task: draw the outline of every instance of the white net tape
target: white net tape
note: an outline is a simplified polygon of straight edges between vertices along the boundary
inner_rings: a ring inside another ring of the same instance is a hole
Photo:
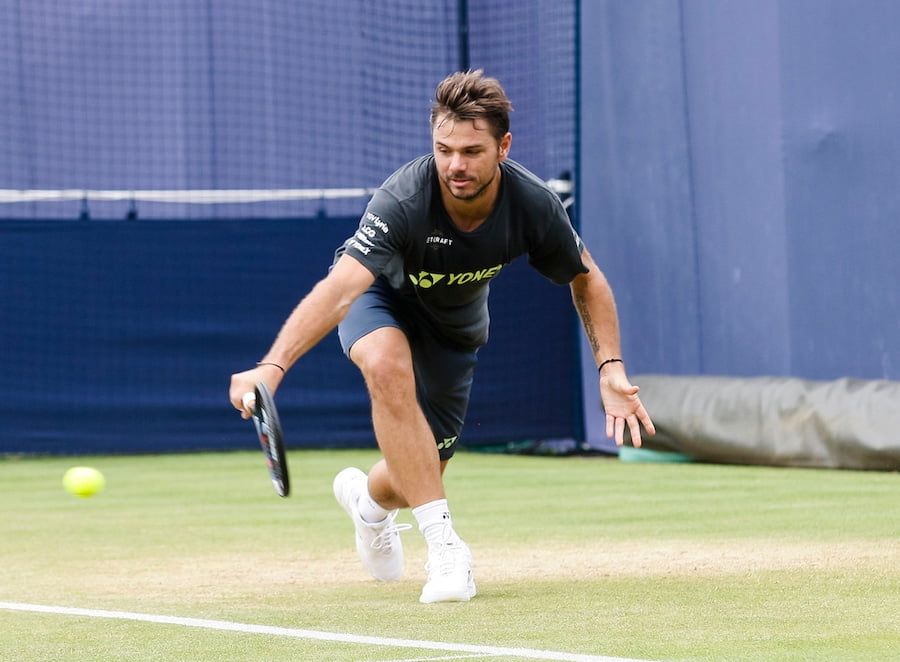
[[[124,201],[189,204],[222,204],[309,200],[328,200],[371,197],[375,190],[370,188],[332,188],[328,189],[282,189],[188,190],[128,190],[34,189],[28,190],[0,189],[0,203],[79,201]],[[564,199],[571,194],[572,186],[570,180],[552,179],[546,183]]]

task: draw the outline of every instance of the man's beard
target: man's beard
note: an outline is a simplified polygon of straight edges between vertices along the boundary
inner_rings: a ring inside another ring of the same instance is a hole
[[[452,196],[458,200],[467,201],[475,200],[482,195],[494,180],[496,176],[496,171],[493,176],[486,183],[471,194],[459,194],[455,193],[453,188],[450,183],[450,177],[449,174],[445,180],[445,185]]]

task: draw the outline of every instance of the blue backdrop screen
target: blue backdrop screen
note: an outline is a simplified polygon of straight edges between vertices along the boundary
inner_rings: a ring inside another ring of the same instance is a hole
[[[343,219],[120,222],[8,221],[0,224],[0,278],[6,285],[0,362],[6,375],[0,387],[0,453],[150,452],[254,447],[253,427],[232,409],[227,397],[230,374],[254,365],[302,294],[327,272],[334,249],[356,228],[358,218]],[[493,282],[491,304],[493,322],[491,342],[480,352],[472,403],[462,443],[469,446],[497,445],[503,442],[579,436],[578,399],[571,396],[578,383],[577,345],[568,288],[554,286],[519,260]],[[293,368],[277,394],[290,447],[375,447],[367,396],[357,368],[344,356],[334,331]]]

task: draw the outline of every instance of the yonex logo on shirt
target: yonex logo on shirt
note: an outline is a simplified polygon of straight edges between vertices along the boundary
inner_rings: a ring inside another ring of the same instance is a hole
[[[408,274],[410,281],[416,286],[423,289],[427,289],[442,281],[448,286],[457,285],[463,285],[474,282],[491,279],[497,275],[504,265],[500,264],[493,267],[482,269],[477,271],[446,274],[442,274],[420,271],[418,275]]]
[[[426,289],[431,287],[438,282],[445,278],[445,274],[436,274],[420,271],[418,276],[414,276],[413,274],[407,274],[413,284],[421,288]]]

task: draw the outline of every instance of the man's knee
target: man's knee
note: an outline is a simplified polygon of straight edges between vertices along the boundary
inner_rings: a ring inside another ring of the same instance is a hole
[[[395,397],[399,393],[414,392],[415,387],[411,353],[405,335],[397,328],[383,328],[375,331],[356,342],[351,351],[351,358],[361,371],[372,396],[389,395]]]

